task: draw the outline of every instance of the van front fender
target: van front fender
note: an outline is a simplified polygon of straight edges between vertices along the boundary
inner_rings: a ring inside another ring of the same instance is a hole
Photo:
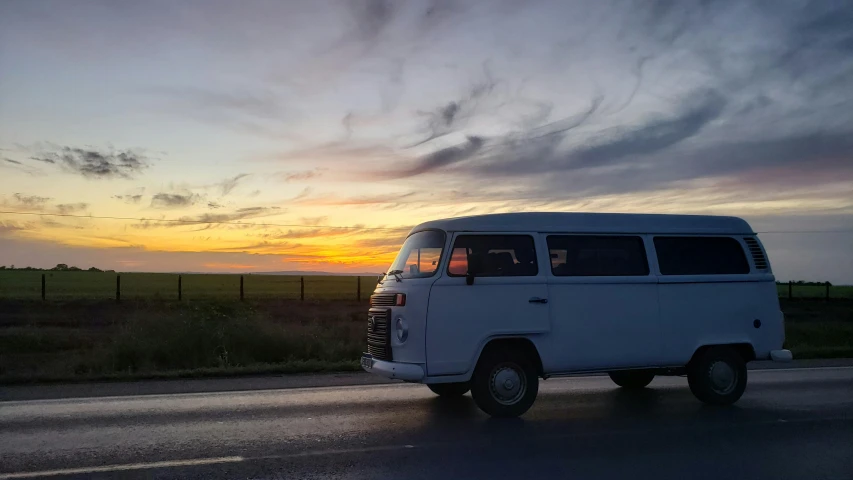
[[[542,376],[543,372],[542,363],[538,348],[535,341],[535,336],[531,334],[513,334],[511,335],[496,335],[485,338],[480,344],[475,356],[471,360],[469,369],[466,373],[466,376],[469,380],[479,360],[485,351],[495,349],[501,350],[506,349],[518,350],[525,354],[533,363],[536,368],[539,375]]]

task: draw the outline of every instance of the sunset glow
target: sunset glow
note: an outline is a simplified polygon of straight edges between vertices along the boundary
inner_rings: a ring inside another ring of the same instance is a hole
[[[721,214],[746,217],[762,235],[779,277],[853,282],[853,208],[853,95],[848,76],[853,59],[841,46],[849,31],[821,20],[840,14],[790,2],[770,16],[748,5],[672,6],[663,21],[638,5],[617,14],[587,2],[532,2],[520,11],[475,1],[441,8],[418,2],[395,4],[380,15],[356,2],[251,4],[251,9],[232,2],[135,3],[107,8],[99,2],[45,2],[34,0],[0,5],[0,257],[2,265],[49,267],[61,263],[131,271],[311,271],[373,273],[387,269],[412,225],[438,218],[501,212],[558,211]],[[653,25],[677,25],[677,41],[665,40]],[[823,29],[820,42],[804,34],[812,23]]]

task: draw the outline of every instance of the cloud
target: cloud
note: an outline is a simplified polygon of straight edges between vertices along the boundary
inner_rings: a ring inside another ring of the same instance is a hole
[[[192,225],[207,225],[207,229],[211,228],[215,225],[252,218],[256,218],[271,215],[278,215],[286,212],[286,210],[279,207],[245,207],[226,213],[206,213],[195,215],[182,216],[176,219],[159,221],[155,219],[148,219],[136,224],[132,225],[135,228],[143,229],[160,228],[171,228]],[[242,225],[231,225],[235,227],[239,227]],[[244,226],[253,227],[248,224]]]
[[[86,226],[74,224],[70,224],[65,222],[61,222],[50,218],[41,218],[39,221],[40,226],[55,229],[59,228],[62,229],[83,230],[87,228]]]
[[[78,203],[62,203],[51,206],[52,198],[35,195],[27,195],[19,193],[12,194],[15,203],[10,204],[4,198],[0,205],[11,207],[16,210],[22,208],[26,210],[30,210],[55,212],[61,214],[73,214],[84,210],[88,208],[89,204],[80,202]]]
[[[77,203],[57,204],[56,207],[57,211],[61,214],[73,214],[85,210],[89,207],[89,203]]]
[[[626,157],[650,154],[666,149],[695,135],[706,125],[720,116],[726,103],[724,98],[716,91],[690,93],[688,102],[674,115],[667,118],[652,119],[638,126],[626,129],[595,145],[575,149],[566,158],[567,162],[553,162],[547,165],[553,168],[576,168],[586,166],[601,166]]]
[[[250,91],[237,89],[227,92],[194,86],[168,86],[151,88],[147,92],[161,95],[171,100],[177,105],[196,111],[230,113],[254,117],[273,119],[280,118],[283,113],[283,107],[280,103],[278,95],[271,90],[254,90]]]
[[[221,191],[221,196],[227,196],[238,184],[242,180],[250,176],[250,174],[243,173],[235,176],[236,177],[226,179],[222,181],[217,184]]]
[[[109,149],[100,151],[92,148],[66,147],[55,147],[53,151],[43,152],[30,156],[31,160],[58,166],[64,170],[88,178],[132,178],[146,169],[150,166],[151,160],[143,154],[129,150],[117,150]]]
[[[358,230],[357,225],[352,228],[336,228],[332,227],[310,228],[299,228],[289,229],[285,231],[280,230],[262,233],[256,237],[268,240],[305,239],[327,239],[331,237],[363,235],[363,232]]]
[[[44,207],[46,203],[53,199],[52,198],[33,195],[25,195],[20,193],[16,193],[12,196],[20,205],[28,207],[39,208]]]
[[[481,99],[494,91],[496,83],[492,76],[487,63],[483,67],[485,79],[481,82],[474,84],[462,98],[450,101],[430,112],[419,112],[419,115],[426,118],[425,130],[428,132],[426,137],[414,143],[411,147],[419,146],[457,131],[462,124],[476,113]]]
[[[402,170],[387,172],[377,172],[372,174],[379,177],[402,178],[425,174],[456,163],[476,158],[479,162],[475,170],[487,170],[487,175],[495,175],[501,173],[512,173],[520,169],[530,173],[541,162],[547,162],[548,158],[556,154],[559,145],[571,131],[583,125],[596,114],[602,102],[602,97],[595,97],[585,111],[550,123],[532,128],[520,134],[510,134],[504,137],[492,140],[477,136],[468,136],[465,143],[437,150],[423,156],[412,165]]]
[[[466,142],[462,144],[438,150],[424,156],[417,161],[415,165],[405,170],[397,172],[391,172],[387,174],[393,178],[401,178],[414,176],[430,172],[439,168],[459,162],[470,158],[478,152],[484,143],[484,138],[473,136],[469,136]]]
[[[147,89],[143,92],[162,98],[160,109],[165,113],[179,115],[196,121],[214,126],[227,128],[236,132],[265,137],[280,139],[290,136],[283,125],[295,116],[296,112],[285,107],[280,94],[268,88],[248,88],[238,87],[228,90],[217,90],[212,88],[195,86],[164,86]]]
[[[292,172],[282,172],[276,175],[280,178],[286,183],[303,181],[318,177],[322,175],[322,172],[318,169],[309,170]]]
[[[217,209],[222,208],[225,206],[221,204],[220,203],[211,201],[212,202],[208,202],[207,206],[211,209]]]
[[[328,216],[319,216],[315,217],[301,217],[300,220],[303,224],[311,226],[316,226],[328,222]]]
[[[186,207],[194,205],[201,198],[196,194],[184,194],[162,193],[153,194],[151,201],[151,207],[164,209]]]
[[[395,2],[391,0],[355,0],[348,3],[352,16],[355,21],[354,29],[361,39],[370,41],[379,36],[391,21],[394,15]]]
[[[139,204],[143,198],[143,194],[137,194],[133,195],[113,195],[112,198],[122,201],[128,204]]]
[[[789,189],[795,187],[813,187],[839,182],[853,182],[853,129],[846,133],[833,134],[823,133],[808,133],[773,139],[752,139],[724,142],[715,142],[711,144],[656,153],[641,160],[616,165],[606,169],[584,168],[554,172],[541,187],[542,195],[569,197],[650,191],[669,187],[675,182],[711,180],[718,184],[721,190],[726,184],[730,188],[739,183],[738,189],[744,197],[768,190],[777,192],[782,185]],[[795,195],[791,190],[783,193],[787,195]]]
[[[212,270],[241,270],[256,269],[259,267],[255,265],[245,264],[239,264],[211,262],[201,264],[206,268]]]
[[[0,238],[6,237],[15,232],[20,231],[26,230],[26,227],[10,222],[0,221]]]
[[[316,206],[363,206],[374,205],[397,204],[415,197],[420,198],[417,192],[413,191],[401,193],[388,193],[373,195],[361,195],[346,197],[347,196],[330,195],[311,196],[311,190],[307,188],[301,193],[291,200],[292,203]]]
[[[20,161],[9,158],[4,157],[0,163],[0,168],[9,170],[18,171],[31,176],[41,176],[45,174],[41,169],[28,165],[27,165]]]
[[[303,200],[309,198],[313,190],[309,187],[305,187],[302,191],[293,198],[292,201],[298,201]]]

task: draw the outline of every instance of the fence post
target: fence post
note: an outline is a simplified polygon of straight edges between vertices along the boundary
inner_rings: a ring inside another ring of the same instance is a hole
[[[357,276],[357,285],[356,300],[359,301],[361,300],[361,287],[360,276]]]
[[[300,300],[303,301],[305,300],[305,287],[304,276],[300,276]]]
[[[46,298],[46,284],[45,275],[46,274],[42,273],[41,278],[41,299],[44,301]]]
[[[179,274],[178,279],[178,301],[182,301],[182,275]]]
[[[825,284],[825,299],[828,300],[830,299],[830,282],[827,281]]]
[[[244,278],[242,274],[240,277],[240,300],[243,301],[244,299]]]
[[[793,298],[793,281],[789,281],[788,290],[788,298],[791,299]]]
[[[121,287],[120,274],[117,274],[116,279],[116,301],[118,302],[120,301],[121,293]]]

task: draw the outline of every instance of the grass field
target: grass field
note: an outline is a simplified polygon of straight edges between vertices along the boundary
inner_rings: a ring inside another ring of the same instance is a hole
[[[193,376],[357,370],[359,356],[365,347],[367,302],[343,301],[306,301],[274,299],[258,299],[242,301],[191,300],[182,302],[138,299],[119,302],[108,300],[80,300],[45,302],[38,300],[0,300],[0,383]],[[786,347],[792,349],[796,358],[822,358],[853,357],[853,300],[781,300],[786,317]]]
[[[358,359],[366,344],[366,302],[343,301],[301,302],[292,300],[202,301],[170,302],[143,300],[130,300],[119,304],[113,301],[86,301],[50,302],[17,300],[0,302],[0,383],[85,379],[134,378],[246,373],[336,371],[357,369]]]
[[[75,271],[0,271],[0,299],[35,299],[41,297],[41,275],[45,275],[46,299],[52,300],[116,298],[116,276],[121,275],[121,299],[178,299],[178,275],[159,273],[123,273]],[[238,299],[240,292],[240,275],[218,274],[182,274],[181,279],[182,299]],[[244,298],[263,298],[300,299],[300,277],[288,275],[263,275],[245,274],[244,279]],[[304,276],[306,300],[344,299],[356,299],[359,277],[341,276]],[[376,285],[377,276],[360,277],[362,298],[367,298]]]
[[[44,271],[0,270],[0,299],[35,299],[41,297],[41,274],[45,275],[46,299],[53,300],[115,298],[117,273],[77,271]],[[121,273],[121,298],[126,299],[178,299],[178,275],[162,273]],[[182,299],[239,299],[240,275],[224,274],[182,274]],[[288,275],[265,275],[245,274],[244,279],[244,296],[248,299],[300,299],[300,277]],[[306,300],[343,299],[356,299],[358,277],[340,276],[305,276],[305,296]],[[826,293],[825,286],[793,285],[793,298],[824,298]],[[853,298],[853,286],[830,286],[830,298]],[[367,298],[376,285],[377,276],[360,277],[362,298]],[[777,285],[780,297],[788,297],[788,285]]]

